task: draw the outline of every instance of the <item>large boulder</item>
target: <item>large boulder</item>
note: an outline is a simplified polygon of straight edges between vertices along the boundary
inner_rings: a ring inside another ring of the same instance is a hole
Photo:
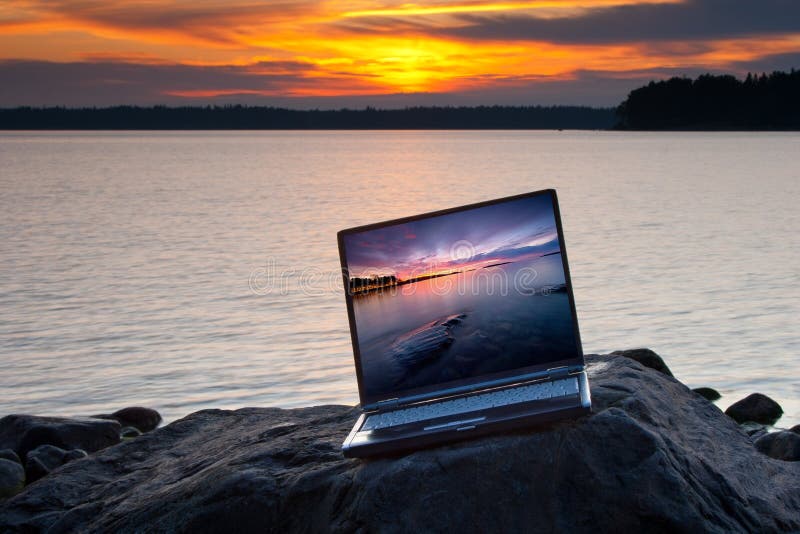
[[[620,356],[588,356],[594,414],[516,433],[491,436],[369,461],[343,458],[340,447],[359,412],[347,406],[323,406],[300,409],[250,408],[233,411],[205,410],[77,462],[69,463],[0,505],[0,531],[101,532],[160,531],[173,532],[411,532],[554,531],[577,532],[771,532],[800,530],[800,462],[783,462],[759,453],[739,426],[709,402],[674,379]]]
[[[82,449],[90,453],[120,442],[120,424],[116,421],[81,418],[46,417],[27,415],[9,415],[0,419],[0,449],[9,448],[15,451],[24,462],[28,452],[43,444],[48,444],[64,449]]]
[[[779,404],[767,396],[760,393],[754,393],[731,405],[725,412],[729,416],[739,423],[750,421],[770,425],[776,422],[782,415],[783,411]]]
[[[756,449],[773,458],[789,461],[800,461],[800,435],[790,431],[780,431],[766,434],[758,438],[755,442]]]
[[[616,351],[611,354],[627,357],[634,360],[645,366],[653,369],[671,377],[674,376],[664,361],[659,355],[650,349],[644,348],[640,348],[636,349],[632,349]]]

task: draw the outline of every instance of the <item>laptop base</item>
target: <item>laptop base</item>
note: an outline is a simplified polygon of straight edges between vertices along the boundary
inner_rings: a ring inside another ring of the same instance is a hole
[[[384,455],[390,455],[440,444],[468,439],[492,433],[533,427],[563,419],[579,417],[591,411],[591,402],[587,378],[585,372],[580,372],[579,377],[580,394],[554,400],[536,401],[511,405],[490,410],[484,410],[451,417],[452,422],[461,421],[457,424],[436,425],[434,421],[421,421],[411,424],[379,430],[361,430],[368,415],[362,413],[342,446],[344,456],[350,458],[361,458]]]

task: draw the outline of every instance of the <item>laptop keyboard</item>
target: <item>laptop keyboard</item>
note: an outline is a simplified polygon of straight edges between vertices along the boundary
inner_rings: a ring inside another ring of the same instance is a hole
[[[377,430],[405,424],[467,413],[526,402],[564,397],[578,394],[579,389],[577,376],[563,379],[535,383],[527,385],[456,398],[403,409],[399,409],[375,414],[368,417],[360,430]]]

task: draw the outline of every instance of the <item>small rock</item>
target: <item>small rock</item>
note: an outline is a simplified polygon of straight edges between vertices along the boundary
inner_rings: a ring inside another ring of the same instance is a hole
[[[118,421],[123,427],[134,427],[142,433],[148,432],[158,427],[162,420],[162,418],[156,410],[142,407],[127,407],[110,414],[100,414],[91,416],[94,418]]]
[[[0,452],[0,459],[4,459],[16,462],[22,464],[17,454],[13,450],[9,449],[2,449]]]
[[[768,433],[768,430],[766,426],[759,423],[750,421],[743,423],[739,426],[754,440]]]
[[[757,450],[773,458],[786,461],[796,461],[800,460],[800,435],[794,433],[789,431],[780,431],[766,434],[755,441],[755,446]]]
[[[162,420],[162,418],[156,410],[142,407],[128,407],[117,411],[112,414],[123,426],[133,426],[143,433],[148,432],[158,427]]]
[[[28,452],[46,443],[67,450],[77,448],[93,452],[120,442],[120,426],[118,422],[84,418],[45,417],[29,415],[9,415],[0,419],[0,448],[11,448],[24,461]]]
[[[88,456],[86,452],[80,449],[76,449],[68,451],[52,445],[45,444],[38,447],[28,453],[26,463],[25,469],[29,483],[41,478],[60,466],[77,459],[83,458]]]
[[[19,463],[4,458],[0,458],[0,499],[6,498],[14,495],[23,489],[25,484],[25,471]]]
[[[787,430],[796,434],[800,435],[800,424],[798,424]]]
[[[668,367],[660,356],[652,350],[644,348],[638,348],[640,349],[621,350],[613,352],[611,354],[623,356],[634,360],[645,366],[658,371],[668,376],[672,377],[673,375]]]
[[[143,434],[136,427],[129,426],[122,428],[121,433],[121,437],[124,439],[134,438]]]
[[[732,405],[724,412],[729,416],[739,423],[750,421],[771,425],[777,421],[783,413],[783,411],[779,404],[765,395],[758,393],[754,393]]]
[[[692,390],[699,394],[708,400],[713,401],[717,400],[721,398],[721,394],[716,390],[712,388],[708,387],[700,387]]]

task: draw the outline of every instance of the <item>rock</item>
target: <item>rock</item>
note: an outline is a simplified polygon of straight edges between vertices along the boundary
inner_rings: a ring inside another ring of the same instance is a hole
[[[714,401],[721,398],[721,394],[716,390],[712,388],[708,387],[700,387],[692,390],[698,394],[710,401]]]
[[[134,427],[142,433],[148,432],[158,427],[162,420],[161,415],[156,410],[142,407],[127,407],[110,414],[102,414],[91,416],[95,418],[118,421],[124,427]]]
[[[724,413],[740,423],[750,421],[771,425],[777,421],[783,413],[783,411],[779,404],[765,395],[758,393],[754,393],[731,405]]]
[[[770,457],[786,461],[796,461],[800,460],[800,435],[794,433],[789,431],[781,431],[766,434],[755,441],[755,448]]]
[[[17,454],[13,450],[9,449],[2,449],[0,452],[0,459],[4,459],[16,462],[22,464]]]
[[[611,354],[627,357],[634,360],[645,366],[653,369],[671,377],[673,376],[673,374],[660,356],[652,350],[644,348],[637,349],[633,349],[616,351]]]
[[[367,461],[344,459],[339,448],[359,413],[353,407],[323,406],[301,409],[247,408],[234,411],[202,410],[162,428],[62,467],[0,505],[0,531],[100,532],[109,531],[229,531],[233,524],[241,532],[453,532],[554,531],[577,532],[689,532],[800,531],[800,463],[778,461],[758,452],[739,426],[721,411],[677,381],[620,356],[590,356],[589,370],[595,412],[579,419]]]
[[[129,426],[121,429],[121,437],[124,439],[128,439],[137,437],[143,434],[138,429],[134,427]]]
[[[139,407],[128,407],[117,411],[112,414],[123,426],[131,426],[136,428],[142,433],[151,431],[158,427],[162,420],[161,415],[155,410],[149,408]]]
[[[25,484],[25,472],[22,466],[17,462],[4,458],[0,458],[0,499],[4,499],[13,496],[23,489]]]
[[[64,449],[82,449],[90,453],[120,442],[120,424],[115,421],[106,421],[88,418],[45,417],[28,415],[9,415],[0,419],[0,448],[9,448],[14,450],[21,459],[25,460],[27,453],[40,445],[47,444]]]
[[[764,425],[750,421],[741,424],[740,427],[754,440],[768,433],[768,428]]]
[[[29,483],[37,480],[48,474],[55,469],[73,460],[83,458],[88,456],[86,452],[80,449],[74,449],[68,451],[52,445],[45,444],[38,447],[28,453],[25,468],[27,479]]]

